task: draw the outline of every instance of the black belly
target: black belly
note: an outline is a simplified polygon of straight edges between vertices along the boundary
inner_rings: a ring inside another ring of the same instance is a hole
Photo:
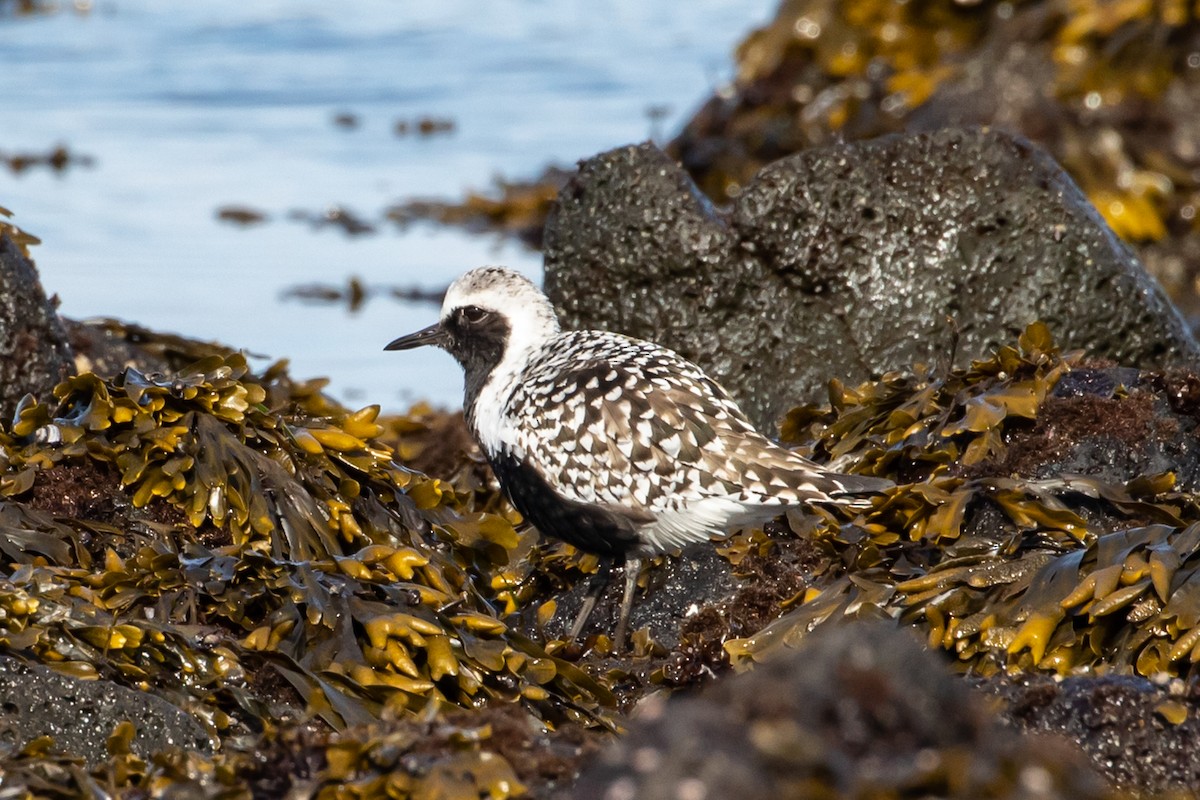
[[[568,499],[557,493],[539,473],[525,462],[509,454],[503,454],[489,460],[493,470],[510,501],[523,517],[542,533],[562,540],[584,551],[605,557],[622,557],[637,545],[639,541],[634,521],[617,511]]]

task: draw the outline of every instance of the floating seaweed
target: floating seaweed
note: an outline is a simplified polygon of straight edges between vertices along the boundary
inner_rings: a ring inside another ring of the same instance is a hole
[[[218,208],[215,213],[216,218],[221,221],[243,226],[250,226],[263,223],[268,220],[268,213],[249,206],[232,204],[228,204]]]
[[[402,227],[419,220],[429,220],[444,224],[461,226],[474,230],[498,230],[515,236],[533,247],[541,247],[542,227],[549,210],[571,173],[560,168],[550,167],[535,179],[527,181],[511,181],[497,180],[490,194],[471,192],[461,203],[414,199],[387,209],[385,216]]]
[[[43,153],[31,152],[0,153],[0,164],[7,166],[10,171],[19,175],[32,168],[42,166],[59,173],[63,172],[71,166],[79,166],[90,167],[94,165],[94,159],[90,156],[73,153],[66,146],[58,145]]]

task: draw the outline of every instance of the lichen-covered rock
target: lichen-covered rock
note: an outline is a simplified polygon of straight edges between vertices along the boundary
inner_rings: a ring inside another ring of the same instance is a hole
[[[73,359],[66,335],[53,304],[47,299],[32,261],[6,233],[0,236],[0,415],[10,416],[20,398],[27,393],[48,395],[59,382],[74,372]]]
[[[1196,361],[1200,350],[1161,291],[1052,158],[1026,142],[995,131],[948,130],[825,147],[791,156],[764,168],[725,212],[714,210],[679,167],[651,145],[617,149],[582,162],[578,175],[564,190],[546,228],[546,290],[569,326],[607,328],[662,342],[706,367],[736,395],[756,422],[768,428],[797,400],[817,400],[831,377],[853,383],[918,362],[964,364],[1007,342],[1031,321],[1043,319],[1063,346],[1143,367]]]

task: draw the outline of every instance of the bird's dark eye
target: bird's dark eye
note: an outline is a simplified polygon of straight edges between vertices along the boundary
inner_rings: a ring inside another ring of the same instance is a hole
[[[477,323],[481,322],[488,317],[490,312],[487,310],[473,305],[463,307],[461,311],[463,318],[470,323]]]

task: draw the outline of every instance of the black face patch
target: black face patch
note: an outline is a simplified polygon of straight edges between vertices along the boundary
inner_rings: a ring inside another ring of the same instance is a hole
[[[447,350],[457,359],[464,369],[467,407],[471,406],[492,371],[504,356],[511,330],[504,315],[493,311],[489,312],[474,306],[455,308],[441,324],[448,335]]]
[[[622,557],[639,543],[634,521],[618,511],[570,500],[557,493],[535,469],[510,454],[503,453],[489,459],[491,466],[513,506],[542,533],[562,540],[586,552],[602,556]]]

